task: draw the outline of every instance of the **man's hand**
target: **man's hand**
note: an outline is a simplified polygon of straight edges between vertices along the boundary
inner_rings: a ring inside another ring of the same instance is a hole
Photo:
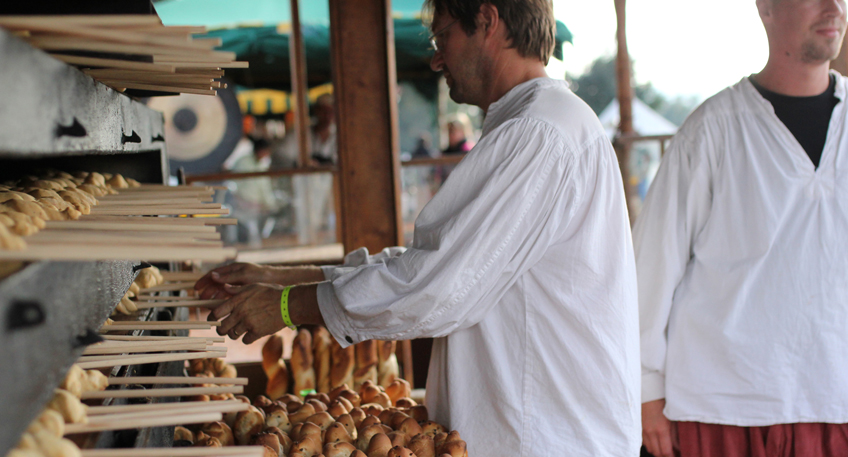
[[[225,292],[232,297],[220,305],[212,309],[208,317],[209,321],[223,320],[217,331],[219,335],[226,335],[235,340],[244,334],[243,343],[250,344],[263,336],[275,333],[284,327],[280,307],[281,296],[284,286],[273,284],[251,284],[244,286],[224,285]],[[317,284],[312,284],[292,288],[289,295],[289,313],[293,322],[298,325],[307,324],[324,325],[324,321],[319,309],[317,298]]]
[[[244,286],[237,286],[225,285],[224,290],[231,298],[210,311],[208,321],[216,321],[224,318],[221,324],[217,329],[218,335],[227,335],[234,340],[244,334],[243,343],[250,344],[263,336],[275,333],[285,327],[280,310],[280,302],[283,286],[268,284],[252,284]]]
[[[268,272],[268,268],[252,263],[235,263],[217,268],[211,271],[198,280],[194,287],[197,292],[200,299],[226,299],[232,295],[225,290],[225,284],[236,285],[245,285],[272,281],[267,281]]]
[[[643,444],[651,454],[657,457],[673,457],[673,442],[677,440],[673,435],[673,424],[664,416],[663,411],[665,404],[665,399],[661,399],[648,402],[642,404],[642,426]]]

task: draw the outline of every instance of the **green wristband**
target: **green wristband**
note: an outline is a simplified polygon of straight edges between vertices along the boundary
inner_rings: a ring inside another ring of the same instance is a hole
[[[292,323],[289,312],[289,293],[293,286],[288,286],[283,289],[281,297],[280,305],[281,313],[284,324],[292,330],[296,330],[296,326]]]

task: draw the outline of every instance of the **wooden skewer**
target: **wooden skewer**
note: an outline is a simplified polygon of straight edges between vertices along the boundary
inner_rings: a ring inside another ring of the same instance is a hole
[[[95,345],[87,347],[83,353],[84,356],[95,355],[122,354],[154,353],[156,352],[185,350],[200,351],[207,351],[207,344],[203,341],[195,342],[181,342],[178,344],[172,344],[168,343],[156,344],[145,343],[122,345]]]
[[[135,297],[136,300],[140,302],[146,301],[165,302],[188,301],[194,301],[198,300],[193,291],[189,289],[187,292],[191,295],[187,296],[163,296],[147,294],[140,294]]]
[[[220,262],[236,257],[237,253],[235,248],[208,247],[200,245],[190,246],[175,245],[170,246],[105,245],[94,248],[88,245],[32,245],[23,250],[14,251],[0,250],[0,260],[77,260],[81,261],[110,260],[131,260],[144,259],[154,262],[161,262],[179,260],[197,260],[215,262]]]
[[[148,377],[108,377],[109,385],[134,384],[186,384],[190,385],[199,384],[216,384],[239,385],[248,385],[248,378],[241,377],[239,378],[220,378],[175,376],[150,376]]]
[[[152,398],[163,397],[183,397],[197,395],[211,395],[232,393],[235,394],[242,394],[244,387],[240,385],[233,386],[197,387],[162,388],[152,389],[129,389],[115,390],[95,391],[83,392],[81,399],[90,399],[123,398],[143,398],[148,397]]]
[[[229,209],[215,209],[211,208],[207,209],[175,208],[153,207],[133,207],[114,209],[97,209],[96,206],[91,209],[91,215],[112,215],[135,216],[143,216],[168,215],[172,216],[185,215],[225,215],[229,214]]]
[[[174,281],[196,281],[206,274],[205,273],[199,272],[194,272],[187,271],[183,272],[161,272],[164,279],[169,282]]]
[[[78,221],[47,221],[46,225],[47,229],[55,228],[65,230],[91,231],[95,230],[104,231],[125,231],[159,233],[164,232],[195,234],[205,234],[216,233],[216,228],[199,224],[189,225],[159,224],[135,223],[131,221],[112,222],[91,220],[92,221]]]
[[[239,403],[245,404],[238,400],[225,400],[221,401],[192,401],[142,404],[124,405],[89,406],[87,412],[87,416],[120,414],[130,412],[183,410],[187,413],[192,412],[220,411],[220,407],[228,408]]]
[[[217,457],[221,456],[232,457],[261,457],[264,453],[264,446],[231,446],[222,448],[200,447],[166,448],[143,448],[121,449],[81,449],[82,457]]]
[[[86,355],[79,357],[78,362],[81,363],[96,362],[119,361],[132,361],[138,359],[145,359],[154,356],[177,355],[188,355],[196,353],[196,352],[171,352],[149,353],[114,354],[96,355]],[[221,351],[213,351],[204,347],[204,349],[200,351],[209,355],[209,357],[215,358],[221,356],[218,354],[213,354]]]
[[[163,308],[188,307],[215,307],[225,302],[226,300],[221,299],[217,300],[207,300],[185,301],[146,302],[140,302],[136,305],[138,309]]]
[[[152,336],[146,335],[142,336],[132,335],[99,335],[104,339],[110,341],[126,341],[130,342],[135,341],[179,341],[183,340],[190,341],[194,340],[199,341],[204,340],[208,343],[221,343],[225,342],[225,337],[191,337],[169,336]]]
[[[162,411],[152,410],[154,411],[142,411],[123,413],[118,413],[98,415],[88,417],[88,424],[108,423],[113,421],[117,421],[155,417],[162,415]],[[229,405],[201,410],[192,410],[191,413],[204,412],[216,412],[227,413],[243,411],[248,409],[248,406],[245,402],[240,405]],[[180,411],[183,413],[186,411]]]
[[[212,422],[222,420],[223,416],[221,413],[199,413],[195,414],[173,414],[134,420],[112,421],[108,423],[94,424],[66,424],[65,429],[65,435],[110,430],[133,429],[160,426]]]
[[[193,289],[196,282],[194,281],[182,281],[180,282],[167,283],[145,288],[140,290],[140,293],[158,292],[167,291],[175,291]]]
[[[77,363],[82,369],[102,368],[107,368],[116,366],[135,365],[173,361],[187,360],[216,357],[220,355],[218,352],[197,352],[193,353],[160,354],[134,358],[130,356],[121,359],[86,362]]]
[[[125,330],[134,330],[138,329],[147,330],[170,330],[203,329],[220,326],[220,322],[210,321],[167,322],[159,321],[149,322],[127,321],[121,321],[111,324],[102,326],[100,331]]]

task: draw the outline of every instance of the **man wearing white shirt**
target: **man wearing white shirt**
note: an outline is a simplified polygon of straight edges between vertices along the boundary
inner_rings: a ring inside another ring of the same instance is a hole
[[[555,24],[550,0],[503,0],[497,1],[433,0],[433,69],[444,72],[453,100],[477,105],[487,113],[481,137],[416,220],[413,243],[408,249],[392,248],[372,256],[363,250],[352,252],[341,267],[273,269],[241,264],[222,268],[199,281],[196,287],[204,298],[236,294],[213,312],[211,319],[223,319],[219,332],[248,343],[283,327],[280,298],[287,298],[292,323],[324,324],[344,347],[367,339],[394,340],[435,337],[428,379],[426,404],[433,419],[460,432],[472,456],[545,456],[616,457],[636,455],[639,447],[638,338],[635,269],[621,178],[616,157],[595,114],[561,82],[547,78],[544,69],[553,49]],[[316,284],[283,287],[308,281]],[[237,288],[223,283],[249,285]]]
[[[638,276],[642,351],[643,442],[654,456],[715,457],[848,456],[848,223],[848,140],[845,100],[848,80],[828,68],[840,50],[846,26],[845,0],[757,0],[757,6],[769,39],[769,61],[763,70],[710,98],[689,117],[673,140],[634,229]]]

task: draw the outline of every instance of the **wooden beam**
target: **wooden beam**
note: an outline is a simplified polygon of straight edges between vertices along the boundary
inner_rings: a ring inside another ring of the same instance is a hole
[[[846,46],[846,42],[848,42],[848,34],[846,34],[840,51],[838,55],[831,63],[830,67],[838,72],[844,76],[848,76],[848,46]]]
[[[290,58],[292,93],[295,117],[295,128],[297,133],[300,168],[310,165],[311,143],[309,112],[307,97],[307,73],[305,55],[305,49],[299,13],[299,0],[290,0],[291,11]]]
[[[620,122],[617,137],[626,139],[634,134],[632,118],[632,106],[633,90],[631,82],[631,64],[626,39],[626,0],[614,0],[617,19],[617,53],[616,62],[617,84],[617,97],[619,102],[620,116]],[[636,216],[631,207],[631,199],[634,194],[634,189],[630,182],[629,168],[631,143],[616,140],[614,144],[618,158],[625,192],[626,201],[632,223]]]
[[[365,246],[372,252],[402,244],[400,201],[400,168],[398,123],[396,97],[397,87],[394,48],[394,35],[390,0],[366,1],[330,0],[331,46],[339,157],[341,208],[340,219],[343,231],[342,242],[346,251]]]

